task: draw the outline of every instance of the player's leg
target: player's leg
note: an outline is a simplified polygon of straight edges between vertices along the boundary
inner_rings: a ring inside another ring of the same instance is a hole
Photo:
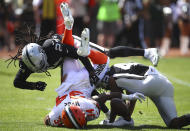
[[[93,63],[94,64],[106,64],[108,59],[108,56],[105,54],[97,50],[91,49],[89,43],[90,36],[90,32],[88,28],[86,28],[82,31],[81,36],[81,45],[78,49],[77,52],[80,56],[84,56],[84,57],[88,56],[91,60]]]
[[[157,108],[162,118],[167,126],[169,126],[171,121],[173,121],[171,120],[177,117],[177,114],[175,104],[173,98],[174,97],[170,97],[162,96],[160,97],[151,97],[152,102],[153,101]]]
[[[63,44],[67,44],[73,46],[74,46],[74,40],[72,34],[72,30],[65,29],[63,39],[62,37],[62,42]]]
[[[184,116],[177,117],[176,107],[174,103],[173,97],[168,97],[162,96],[164,97],[156,97],[151,98],[152,100],[155,104],[162,118],[167,126],[171,128],[181,128],[185,126],[190,125],[190,114],[182,115]]]
[[[131,119],[130,113],[129,110],[129,105],[128,105],[125,103],[124,102],[122,99],[117,98],[113,98],[111,101],[110,106],[111,104],[111,108],[110,121],[111,123],[114,122],[116,114],[117,115],[122,116],[125,120],[130,121]]]
[[[90,52],[90,54],[88,56],[91,60],[93,63],[94,64],[106,64],[108,61],[108,56],[101,52],[96,50],[91,49]]]
[[[132,120],[131,115],[129,109],[129,105],[125,103],[122,99],[118,98],[115,98],[111,99],[110,105],[111,107],[110,119],[108,119],[110,120],[106,119],[100,122],[101,125],[119,126],[124,126],[129,125],[127,126],[132,126],[134,125],[133,118]],[[115,121],[115,119],[117,115],[119,116],[123,116],[121,117]]]
[[[119,47],[114,47],[110,49],[107,53],[110,58],[121,57],[136,56],[143,56],[151,61],[155,67],[158,63],[159,59],[158,49],[154,48],[143,49],[133,48],[125,46],[117,46]]]
[[[72,34],[72,29],[74,21],[74,20],[73,18],[70,10],[67,3],[61,3],[60,8],[62,14],[64,18],[65,29],[64,34],[62,39],[62,43],[67,44],[73,46],[74,46],[74,40]]]
[[[154,96],[160,96],[167,93],[171,90],[173,89],[173,87],[169,81],[164,77],[160,74],[157,74],[142,76],[132,74],[128,74],[122,73],[124,74],[115,74],[113,75],[115,79],[116,83],[118,87],[121,87],[126,90],[133,93],[134,92],[139,92],[149,97]],[[172,95],[174,94],[170,93],[168,93]],[[153,69],[155,68],[150,68]],[[152,69],[151,71],[153,71]],[[159,73],[158,71],[157,73]]]

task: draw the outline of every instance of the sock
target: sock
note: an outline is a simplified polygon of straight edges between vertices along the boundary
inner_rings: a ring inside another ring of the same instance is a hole
[[[67,44],[73,46],[74,46],[74,40],[72,34],[72,30],[65,29],[63,39],[62,37],[62,42],[63,44]]]
[[[100,51],[92,50],[91,48],[90,53],[88,56],[91,60],[93,63],[94,64],[106,64],[107,62],[108,57],[103,53],[99,52]]]

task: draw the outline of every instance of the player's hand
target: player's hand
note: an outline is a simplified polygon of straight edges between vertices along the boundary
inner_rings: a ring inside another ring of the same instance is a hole
[[[36,90],[44,91],[45,87],[46,89],[47,84],[44,82],[39,81],[35,83],[37,84],[34,86],[36,86]]]
[[[142,100],[145,101],[145,96],[141,93],[136,92],[136,93],[129,95],[128,96],[128,100],[139,100],[142,104]]]

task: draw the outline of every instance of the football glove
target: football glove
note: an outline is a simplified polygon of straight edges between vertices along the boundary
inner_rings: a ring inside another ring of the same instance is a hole
[[[47,84],[44,82],[39,81],[35,83],[36,90],[44,91],[45,87],[46,89]]]
[[[146,101],[145,100],[145,96],[141,93],[136,92],[136,93],[128,95],[126,95],[126,96],[122,94],[122,99],[133,100],[139,100],[142,104],[142,100]],[[124,97],[125,97],[125,98],[124,99]]]

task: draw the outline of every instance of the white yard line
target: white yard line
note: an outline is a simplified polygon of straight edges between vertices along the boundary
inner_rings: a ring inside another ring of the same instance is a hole
[[[182,80],[172,76],[169,76],[170,75],[164,74],[165,76],[167,76],[168,79],[169,79],[175,83],[179,84],[179,85],[183,85],[183,86],[190,87],[190,83],[186,82]],[[163,74],[163,73],[162,73]]]

